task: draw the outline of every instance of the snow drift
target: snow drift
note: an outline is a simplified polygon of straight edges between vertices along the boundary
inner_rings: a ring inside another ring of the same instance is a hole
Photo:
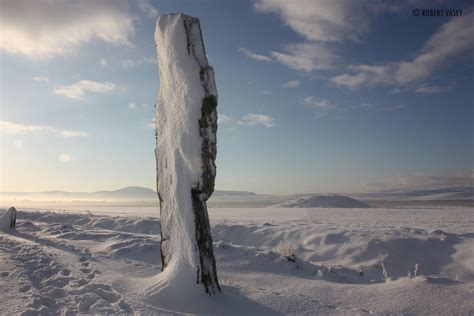
[[[308,314],[313,315],[390,315],[394,314],[427,315],[470,315],[474,313],[472,294],[474,278],[474,261],[473,208],[441,208],[299,209],[210,209],[215,251],[223,293],[210,300],[200,286],[177,287],[185,284],[169,283],[174,290],[161,291],[152,301],[142,292],[164,277],[159,273],[159,219],[139,216],[101,216],[83,213],[33,211],[22,209],[18,212],[17,231],[13,234],[0,232],[0,308],[5,315],[109,314],[159,315],[163,314],[244,315]],[[383,261],[390,282],[386,282],[381,265]],[[194,289],[193,296],[187,296],[189,288]]]
[[[366,208],[370,207],[370,206],[360,201],[346,196],[338,195],[310,195],[308,196],[300,197],[283,203],[277,204],[276,207],[287,208]]]

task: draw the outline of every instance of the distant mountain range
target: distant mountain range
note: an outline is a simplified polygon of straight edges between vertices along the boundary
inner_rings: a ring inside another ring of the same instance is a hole
[[[131,186],[112,191],[82,192],[53,191],[35,192],[0,192],[0,200],[7,201],[17,200],[18,201],[155,201],[158,199],[156,191],[149,188],[134,186]],[[364,201],[424,201],[447,200],[474,200],[474,187],[459,187],[455,188],[447,188],[427,190],[395,190],[358,194],[346,194],[349,196]],[[270,195],[261,195],[246,191],[226,191],[216,190],[212,196],[211,200],[215,202],[220,201],[236,201],[241,202],[252,201],[260,203],[263,201],[269,205],[285,202],[297,198],[310,196],[312,194],[302,194],[286,196]]]
[[[80,200],[139,200],[143,201],[148,200],[154,200],[158,199],[156,191],[148,188],[136,186],[127,187],[112,191],[82,192],[53,191],[33,192],[0,192],[0,199],[7,199],[32,200],[65,200],[69,201]],[[256,194],[252,192],[242,191],[222,191],[216,190],[212,196],[251,196]]]

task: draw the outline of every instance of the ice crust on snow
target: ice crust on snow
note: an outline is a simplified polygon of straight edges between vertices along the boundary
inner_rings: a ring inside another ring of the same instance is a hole
[[[159,17],[156,26],[155,37],[159,68],[160,90],[156,105],[155,121],[156,125],[156,141],[157,187],[160,200],[161,231],[162,243],[161,247],[162,259],[165,269],[160,279],[174,279],[172,286],[167,282],[160,282],[170,288],[176,286],[182,281],[190,284],[195,283],[197,271],[199,283],[207,284],[202,272],[215,270],[215,263],[202,253],[212,252],[212,240],[200,239],[201,228],[209,230],[206,202],[214,190],[217,119],[217,93],[214,78],[213,70],[208,64],[202,40],[199,20],[182,14],[171,14]]]
[[[276,205],[275,207],[290,208],[368,208],[368,205],[360,201],[346,196],[338,195],[311,195],[307,196],[301,197]]]

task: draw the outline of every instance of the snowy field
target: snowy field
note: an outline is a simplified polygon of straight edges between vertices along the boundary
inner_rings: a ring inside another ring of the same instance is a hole
[[[0,308],[2,314],[48,315],[53,314],[99,313],[178,314],[182,313],[259,315],[264,314],[323,314],[346,315],[383,314],[474,315],[474,208],[424,208],[360,209],[210,208],[210,215],[219,279],[223,293],[214,297],[189,297],[179,292],[173,297],[159,298],[148,293],[160,271],[159,218],[152,216],[151,208],[122,209],[119,216],[103,215],[100,209],[87,212],[46,211],[19,209],[16,233],[0,233]]]

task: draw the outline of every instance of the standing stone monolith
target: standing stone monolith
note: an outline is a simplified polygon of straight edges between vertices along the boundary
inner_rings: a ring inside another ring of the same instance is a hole
[[[0,231],[4,231],[6,232],[17,229],[16,228],[16,222],[17,212],[15,208],[11,206],[8,210],[3,213],[0,217]]]
[[[160,15],[156,25],[155,37],[159,69],[160,87],[155,109],[156,139],[157,187],[160,204],[161,256],[163,273],[168,279],[166,287],[171,283],[185,285],[198,284],[203,285],[207,294],[212,295],[220,291],[218,280],[206,202],[214,191],[216,172],[217,93],[213,69],[209,66],[205,52],[199,19],[182,14]]]

